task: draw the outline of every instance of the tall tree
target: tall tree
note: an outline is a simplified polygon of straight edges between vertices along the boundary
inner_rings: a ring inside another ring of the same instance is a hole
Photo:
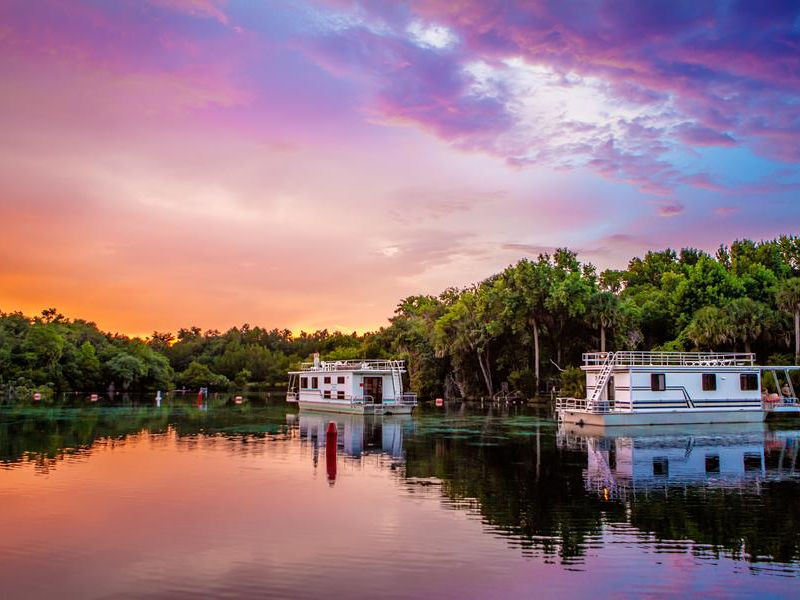
[[[541,362],[540,341],[543,321],[547,310],[546,302],[550,293],[551,267],[547,258],[541,254],[536,262],[524,259],[506,270],[502,279],[496,283],[505,282],[506,299],[501,317],[509,323],[512,332],[517,333],[528,329],[533,346],[534,358],[534,372],[537,387],[540,381],[540,368]]]
[[[607,329],[615,326],[622,320],[622,313],[619,299],[615,294],[606,291],[602,291],[593,295],[589,301],[586,316],[589,323],[600,330],[600,352],[606,352],[606,333]]]
[[[724,307],[725,319],[728,329],[730,340],[734,345],[734,351],[739,342],[744,346],[744,352],[752,352],[752,343],[759,339],[767,324],[768,316],[768,309],[765,305],[750,298],[744,297],[732,300]]]
[[[449,354],[472,353],[477,359],[485,387],[489,396],[493,396],[492,367],[489,354],[490,333],[482,310],[485,300],[482,295],[486,292],[477,287],[470,290],[465,290],[458,299],[448,308],[446,313],[436,322],[435,329],[436,347],[438,351]]]
[[[794,277],[784,280],[779,286],[776,293],[776,300],[780,309],[792,314],[794,319],[795,341],[795,364],[800,364],[800,277]]]

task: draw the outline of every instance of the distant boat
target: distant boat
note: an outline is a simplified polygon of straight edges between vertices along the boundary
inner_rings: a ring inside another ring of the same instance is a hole
[[[587,353],[583,355],[586,384],[586,399],[562,397],[556,399],[557,420],[566,423],[594,426],[627,426],[673,424],[738,423],[763,421],[769,414],[789,413],[800,414],[800,407],[789,376],[791,370],[800,369],[795,366],[757,366],[753,353],[673,352],[640,352],[621,351]],[[782,389],[781,394],[769,395],[762,391],[762,372],[771,372],[777,389]],[[780,388],[778,377],[782,371],[787,382]]]
[[[403,392],[402,375],[405,371],[404,360],[359,360],[319,361],[319,355],[315,354],[313,363],[304,363],[299,370],[289,372],[289,383],[286,401],[299,403],[300,409],[358,414],[411,414],[417,405],[417,395]]]

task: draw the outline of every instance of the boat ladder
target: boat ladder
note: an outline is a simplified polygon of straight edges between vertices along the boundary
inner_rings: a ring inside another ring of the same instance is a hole
[[[595,411],[609,380],[616,360],[615,353],[612,352],[607,354],[606,358],[602,366],[591,395],[586,404],[586,411]]]
[[[396,398],[398,398],[403,395],[402,380],[402,374],[403,364],[398,360],[391,360],[390,362],[393,387],[393,391]]]

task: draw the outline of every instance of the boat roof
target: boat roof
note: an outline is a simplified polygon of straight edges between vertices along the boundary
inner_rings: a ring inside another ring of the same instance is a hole
[[[677,367],[706,368],[710,367],[717,368],[744,367],[755,370],[777,371],[798,370],[800,366],[794,365],[757,365],[755,353],[695,352],[628,351],[619,351],[615,352],[592,352],[583,354],[583,368],[594,369],[603,367],[609,360],[612,367],[657,367],[662,368]]]
[[[384,373],[401,372],[405,372],[405,360],[372,359],[351,359],[347,360],[303,362],[298,370],[288,372],[294,374],[322,373],[331,372],[379,372]]]
[[[601,367],[610,361],[612,366],[638,366],[679,367],[755,367],[755,354],[751,353],[688,352],[634,351],[619,351],[615,352],[599,352],[583,353],[583,367]]]

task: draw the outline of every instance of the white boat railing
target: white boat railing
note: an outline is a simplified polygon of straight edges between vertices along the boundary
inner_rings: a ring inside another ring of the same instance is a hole
[[[369,359],[362,360],[346,360],[311,362],[305,362],[301,364],[300,371],[307,372],[352,371],[385,371],[405,373],[405,361],[401,360]]]
[[[607,413],[611,410],[609,401],[603,400],[596,400],[592,403],[587,399],[574,398],[570,397],[556,397],[556,412],[565,411],[579,411],[597,413]]]
[[[636,351],[618,351],[614,353],[606,352],[596,352],[586,353],[582,355],[584,366],[591,367],[602,367],[610,354],[614,355],[615,366],[755,366],[755,354],[749,353],[681,352]]]

